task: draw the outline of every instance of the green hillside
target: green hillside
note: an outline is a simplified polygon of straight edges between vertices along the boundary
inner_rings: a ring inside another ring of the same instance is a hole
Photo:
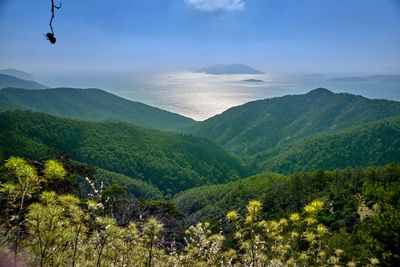
[[[188,126],[194,123],[192,119],[140,103],[131,101],[106,92],[99,89],[83,89],[61,88],[42,90],[29,90],[10,88],[0,89],[0,111],[20,109],[26,109],[43,112],[60,116],[84,120],[104,122],[128,122],[148,128],[170,131],[177,130]]]
[[[288,143],[320,133],[338,130],[368,122],[370,122],[400,114],[400,102],[384,100],[373,100],[358,96],[344,93],[336,94],[320,88],[303,95],[293,95],[250,102],[246,104],[232,108],[222,113],[196,125],[189,131],[194,134],[212,140],[235,152],[246,155],[253,155],[279,144]]]
[[[363,200],[367,204],[376,203],[378,198],[388,197],[382,201],[395,201],[391,204],[397,206],[399,199],[400,165],[391,163],[384,167],[354,168],[337,169],[328,171],[316,170],[304,173],[296,173],[288,176],[267,172],[259,174],[237,181],[225,184],[198,187],[180,193],[173,199],[177,207],[187,215],[186,220],[189,225],[199,221],[209,221],[219,225],[229,210],[238,210],[241,214],[245,205],[251,200],[257,200],[263,203],[263,213],[265,218],[276,219],[289,213],[299,211],[305,204],[315,199],[322,199],[326,202],[331,204],[333,213],[325,222],[334,229],[345,227],[352,231],[355,222],[360,219],[356,208]]]
[[[49,148],[59,151],[75,151],[76,155],[73,159],[150,183],[158,187],[163,193],[172,195],[182,190],[206,184],[213,184],[236,180],[245,176],[246,172],[240,160],[209,141],[191,136],[179,135],[141,128],[127,123],[104,123],[88,122],[62,118],[50,115],[28,111],[0,112],[0,148],[6,158],[12,155],[16,155],[31,158],[46,156]]]
[[[10,75],[2,74],[0,72],[0,90],[1,88],[12,87],[18,88],[33,89],[42,89],[49,88],[45,86],[34,81],[21,79]]]
[[[252,200],[263,204],[259,216],[273,221],[274,225],[288,222],[280,220],[292,214],[300,212],[304,204],[316,199],[320,199],[327,204],[324,211],[318,216],[318,220],[334,232],[331,245],[340,245],[346,251],[350,252],[350,258],[367,258],[371,255],[381,253],[386,255],[382,261],[383,266],[397,266],[400,259],[398,255],[399,247],[400,212],[400,164],[390,163],[383,167],[353,168],[337,169],[328,171],[318,170],[286,176],[273,173],[263,173],[238,181],[220,185],[204,186],[188,190],[177,195],[174,199],[175,205],[187,215],[186,222],[192,224],[198,221],[208,221],[215,230],[224,233],[234,232],[236,228],[227,217],[228,212],[235,211],[233,218],[248,214],[249,206],[244,206]],[[233,244],[237,238],[227,236]]]
[[[138,179],[131,178],[121,174],[105,170],[106,169],[96,168],[96,172],[95,176],[96,178],[95,182],[96,188],[100,188],[102,182],[105,189],[106,188],[114,184],[118,184],[124,187],[128,197],[133,198],[142,199],[140,198],[149,199],[163,199],[163,195],[161,191],[155,186],[147,183]],[[88,181],[80,181],[80,185],[84,188],[89,192],[93,191],[92,190],[87,182]]]
[[[257,165],[256,170],[267,170],[286,174],[296,172],[300,172],[317,169],[344,168],[348,166],[379,166],[400,159],[400,116],[390,119],[386,119],[360,125],[342,130],[326,133],[303,139],[297,141],[276,146],[263,152],[257,154],[251,158]]]

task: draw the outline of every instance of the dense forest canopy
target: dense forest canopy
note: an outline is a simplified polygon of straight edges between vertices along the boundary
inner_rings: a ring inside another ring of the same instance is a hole
[[[0,111],[13,110],[33,110],[70,118],[93,121],[108,122],[128,122],[143,127],[167,131],[173,131],[188,127],[194,123],[192,119],[138,102],[131,101],[117,96],[99,89],[85,89],[63,88],[57,88],[45,90],[34,90],[19,89],[18,84],[14,84],[13,88],[4,88],[0,90]],[[33,87],[37,89],[41,87]]]
[[[400,116],[390,118],[364,124],[336,131],[320,134],[305,138],[289,143],[282,143],[264,151],[256,154],[249,158],[257,165],[256,169],[260,171],[268,170],[286,174],[290,173],[307,171],[314,169],[344,168],[348,166],[354,167],[359,166],[379,166],[400,159]]]
[[[147,129],[125,123],[103,123],[87,122],[62,118],[40,113],[26,111],[0,112],[0,148],[7,157],[14,155],[34,158],[48,156],[48,149],[59,151],[76,151],[75,160],[97,166],[107,170],[123,174],[133,178],[141,180],[154,185],[166,195],[171,196],[178,192],[195,186],[233,181],[246,176],[247,171],[243,163],[239,158],[208,141],[203,139],[186,135],[179,135]]]
[[[316,134],[334,131],[394,116],[400,115],[400,103],[395,101],[369,99],[359,96],[343,93],[337,94],[323,88],[319,88],[302,95],[291,95],[250,102],[243,105],[234,107],[195,126],[189,131],[194,134],[212,140],[239,154],[251,156],[281,144],[289,144],[303,138],[312,136]]]

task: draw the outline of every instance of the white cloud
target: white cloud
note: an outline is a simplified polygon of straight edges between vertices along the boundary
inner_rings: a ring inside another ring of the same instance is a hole
[[[222,11],[232,11],[241,10],[243,9],[245,4],[244,0],[185,0],[187,4],[188,4],[199,10],[208,12],[224,10]]]

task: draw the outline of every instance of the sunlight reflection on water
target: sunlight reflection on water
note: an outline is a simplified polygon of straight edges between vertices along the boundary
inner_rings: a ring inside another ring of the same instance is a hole
[[[198,120],[203,120],[220,113],[231,107],[243,104],[250,101],[292,94],[305,93],[320,86],[335,92],[347,92],[361,95],[372,98],[400,99],[400,84],[376,83],[345,83],[328,81],[328,77],[282,76],[276,76],[269,74],[247,75],[213,75],[201,73],[183,72],[167,73],[148,76],[131,76],[130,85],[123,89],[113,90],[114,93],[132,100],[148,104]],[[244,81],[249,79],[263,80],[262,82]]]
[[[282,91],[277,83],[272,82],[272,77],[269,75],[210,75],[202,73],[181,72],[179,73],[161,74],[151,79],[141,81],[135,80],[131,90],[124,90],[124,92],[120,92],[123,96],[190,117],[196,120],[203,120],[220,113],[233,106],[240,105],[247,102],[259,99],[282,95]],[[254,79],[263,80],[263,82],[244,82],[248,79]],[[284,94],[297,92],[295,90],[285,90]]]

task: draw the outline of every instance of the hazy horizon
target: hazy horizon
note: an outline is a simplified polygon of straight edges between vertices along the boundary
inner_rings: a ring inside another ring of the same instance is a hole
[[[218,114],[232,107],[256,100],[295,94],[302,94],[319,87],[326,88],[336,93],[344,92],[363,96],[368,98],[396,100],[400,102],[400,95],[398,91],[400,87],[400,74],[389,78],[369,76],[362,74],[356,74],[349,76],[342,74],[274,74],[270,73],[260,74],[242,74],[220,75],[209,74],[186,71],[176,71],[174,72],[154,72],[78,73],[63,73],[46,76],[34,76],[35,80],[51,87],[98,88],[133,101],[137,101],[198,120],[203,120]],[[261,80],[261,82],[245,82],[249,79]],[[334,79],[349,77],[351,79],[338,80]],[[362,77],[354,79],[350,77]]]
[[[116,3],[107,1],[80,1],[76,0],[62,1],[63,7],[56,12],[53,24],[57,41],[53,46],[41,35],[49,31],[50,1],[35,2],[27,0],[14,1],[3,0],[0,5],[0,32],[2,39],[0,46],[0,68],[13,68],[25,70],[37,76],[43,73],[104,72],[108,73],[145,71],[168,72],[179,71],[216,64],[243,63],[268,73],[360,73],[375,74],[398,73],[400,69],[400,6],[398,0],[361,0],[349,1],[343,0],[329,1],[307,0],[300,1],[254,0],[162,0],[134,1],[122,0]]]
[[[4,0],[0,2],[0,69],[13,68],[31,73],[37,81],[51,87],[99,88],[129,99],[142,102],[200,120],[210,117],[236,105],[255,100],[295,93],[304,93],[318,87],[325,87],[332,91],[359,94],[366,97],[400,100],[400,82],[366,81],[330,81],[330,79],[349,77],[363,77],[371,75],[400,75],[400,2],[396,0],[329,0],[325,1],[315,0],[289,1],[273,0],[164,0],[80,1],[76,0],[62,1],[62,7],[56,11],[53,24],[57,41],[53,46],[42,35],[49,31],[51,1],[34,2],[27,0],[14,1]],[[192,75],[188,70],[219,64],[227,64],[242,63],[264,72],[266,82],[262,84],[244,84],[239,76],[220,76],[216,79],[210,76]]]

